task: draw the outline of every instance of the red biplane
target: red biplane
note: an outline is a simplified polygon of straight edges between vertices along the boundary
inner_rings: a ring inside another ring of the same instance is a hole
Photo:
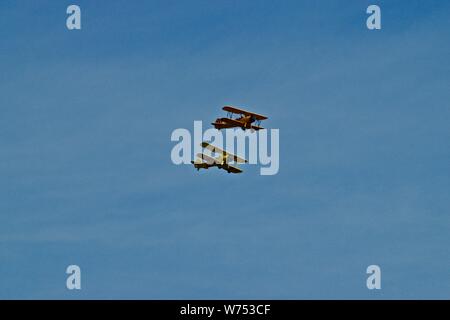
[[[230,106],[226,106],[222,109],[227,112],[227,118],[219,118],[212,124],[215,128],[219,130],[228,128],[239,127],[243,129],[243,130],[248,129],[252,129],[256,130],[265,129],[260,126],[260,122],[263,120],[269,119],[265,116],[243,110]],[[239,115],[235,118],[232,118],[234,114]],[[257,125],[253,125],[254,122]]]

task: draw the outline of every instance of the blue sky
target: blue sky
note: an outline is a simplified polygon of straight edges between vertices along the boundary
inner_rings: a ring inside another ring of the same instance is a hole
[[[443,1],[377,1],[382,11],[382,31],[368,31],[365,25],[367,1],[75,1],[82,9],[82,31],[67,31],[65,24],[68,1],[7,1],[0,2],[0,298],[79,299],[195,299],[208,298],[335,299],[450,298],[449,102],[450,5]],[[170,159],[172,129],[193,127],[194,119],[208,123],[223,113],[219,110],[225,104],[242,106],[269,116],[265,126],[280,129],[280,172],[274,176],[260,176],[257,166],[246,166],[242,175],[229,175],[216,169],[198,173],[188,166],[174,166]],[[82,271],[82,290],[76,292],[65,289],[67,265],[78,264]],[[382,269],[382,291],[367,290],[365,268],[374,263]]]

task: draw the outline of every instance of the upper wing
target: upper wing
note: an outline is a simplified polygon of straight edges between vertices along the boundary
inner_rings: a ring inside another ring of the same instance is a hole
[[[237,163],[247,163],[248,161],[235,155],[227,153],[226,155],[229,160],[232,159]]]
[[[233,154],[227,152],[221,149],[206,142],[202,142],[201,145],[202,147],[211,151],[215,153],[221,154],[222,156],[227,158],[228,159],[233,159],[235,162],[240,163],[247,163],[248,161]],[[209,157],[209,158],[213,159],[210,157]]]
[[[227,106],[223,107],[224,112],[225,111],[237,114],[243,114],[249,116],[249,115],[254,117],[257,120],[262,120],[269,119],[265,116],[261,115],[247,111],[230,106]]]
[[[217,147],[206,142],[202,142],[201,145],[202,147],[211,151],[215,153],[217,153],[225,155],[226,153],[225,151],[220,148]]]
[[[207,155],[200,153],[199,154],[198,152],[197,157],[203,160],[208,164],[211,165],[215,163],[216,163],[216,159],[213,158]]]

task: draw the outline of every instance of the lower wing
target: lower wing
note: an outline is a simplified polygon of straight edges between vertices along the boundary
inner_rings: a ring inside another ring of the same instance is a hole
[[[234,173],[240,173],[244,172],[240,169],[236,167],[229,165],[228,168],[227,172],[228,171]]]
[[[255,130],[259,130],[264,129],[263,127],[252,125],[251,128]]]

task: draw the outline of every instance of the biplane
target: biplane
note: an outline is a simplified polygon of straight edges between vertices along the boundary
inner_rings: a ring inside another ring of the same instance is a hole
[[[197,154],[197,159],[191,162],[197,170],[203,169],[207,169],[211,167],[215,167],[226,170],[229,173],[240,173],[244,171],[235,166],[230,165],[229,162],[232,160],[237,163],[247,163],[248,161],[235,155],[225,151],[221,149],[206,142],[202,142],[201,145],[202,147],[211,151],[219,156],[215,158],[209,156],[202,153]]]
[[[256,130],[265,129],[260,126],[261,121],[268,119],[266,116],[261,115],[243,110],[230,106],[226,106],[222,109],[227,112],[227,117],[221,118],[216,119],[212,124],[215,128],[219,130],[228,128],[239,127],[243,129],[252,129]],[[237,115],[237,117],[233,118],[234,115]],[[257,125],[253,125],[254,122]]]

